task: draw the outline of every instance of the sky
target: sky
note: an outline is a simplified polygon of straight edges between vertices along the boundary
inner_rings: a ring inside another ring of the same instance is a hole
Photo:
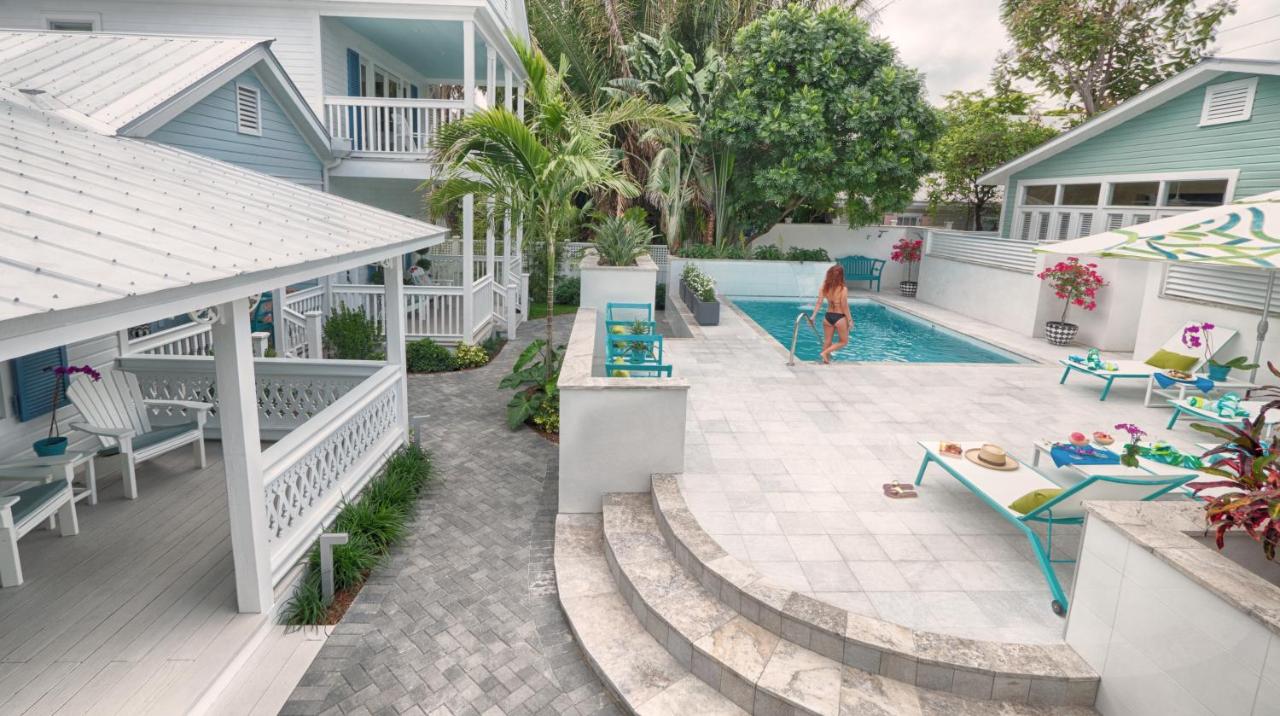
[[[931,101],[941,104],[943,94],[956,90],[977,90],[986,88],[997,54],[1009,45],[999,18],[999,0],[872,0],[880,10],[876,32],[888,38],[897,47],[904,62],[925,72]],[[1217,55],[1280,60],[1280,0],[1238,0],[1236,14],[1223,21],[1215,45]]]

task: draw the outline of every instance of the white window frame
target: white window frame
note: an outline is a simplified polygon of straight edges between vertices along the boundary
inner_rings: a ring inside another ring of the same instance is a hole
[[[1212,126],[1247,121],[1251,118],[1256,92],[1258,78],[1256,76],[1244,79],[1206,85],[1202,102],[1202,112],[1198,126]],[[1237,116],[1214,119],[1208,117],[1210,91],[1216,89],[1239,87],[1246,89],[1245,107],[1243,116]]]
[[[1154,219],[1195,210],[1203,207],[1171,207],[1166,204],[1166,196],[1169,183],[1178,181],[1199,180],[1227,180],[1223,202],[1233,201],[1240,169],[1173,172],[1158,172],[1028,179],[1016,182],[1014,212],[1010,227],[1009,237],[1023,237],[1023,222],[1038,220],[1038,212],[1047,211],[1055,218],[1061,212],[1071,212],[1073,216],[1068,236],[1073,239],[1078,232],[1081,213],[1094,213],[1091,229],[1096,232],[1107,226],[1107,214],[1123,214],[1127,225],[1132,224],[1134,215],[1146,215]],[[1143,181],[1158,183],[1156,204],[1149,206],[1122,206],[1109,204],[1113,184]],[[1065,184],[1096,184],[1100,184],[1098,204],[1094,206],[1065,206],[1061,203]],[[1025,204],[1027,187],[1052,185],[1056,187],[1054,204]],[[1039,226],[1033,222],[1026,233],[1029,241],[1034,241],[1039,231]],[[1057,224],[1046,234],[1050,237],[1056,236]]]
[[[51,13],[42,13],[42,20],[45,30],[55,31],[52,26],[56,22],[69,23],[90,23],[92,32],[101,31],[102,27],[101,14],[94,12],[55,12]]]
[[[234,107],[235,111],[235,124],[237,133],[254,136],[263,136],[263,119],[262,92],[256,87],[247,84],[235,83]],[[256,98],[257,120],[257,128],[249,128],[241,123],[240,96],[243,91],[252,92]]]

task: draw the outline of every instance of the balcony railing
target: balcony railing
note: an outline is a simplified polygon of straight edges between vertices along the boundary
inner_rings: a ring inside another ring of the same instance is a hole
[[[463,100],[445,100],[367,97],[327,96],[325,100],[325,120],[331,137],[353,152],[376,155],[425,155],[429,153],[431,140],[440,127],[463,116],[464,104]]]

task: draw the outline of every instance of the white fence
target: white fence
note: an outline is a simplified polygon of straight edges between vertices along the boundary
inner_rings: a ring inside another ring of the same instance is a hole
[[[925,255],[988,266],[1024,273],[1034,273],[1037,261],[1034,251],[1036,242],[1000,238],[992,234],[973,232],[960,232],[937,230],[930,230],[927,235]]]
[[[128,353],[137,353],[161,355],[211,355],[212,341],[211,325],[203,323],[190,322],[128,340]]]
[[[486,276],[478,280],[473,285],[473,317],[474,323],[467,340],[473,342],[480,340],[487,327],[493,324],[494,317],[495,295],[494,286],[492,277]]]
[[[463,117],[464,102],[459,100],[326,96],[324,100],[326,125],[331,137],[355,152],[378,154],[401,154],[424,155],[429,153],[431,139],[444,124]]]
[[[462,340],[464,336],[463,289],[458,286],[404,286],[407,336],[412,339],[427,337],[437,340],[450,341]],[[382,285],[334,284],[332,288],[332,299],[335,305],[340,303],[354,309],[360,309],[385,332],[385,318],[384,311],[385,289]]]
[[[278,581],[302,556],[332,514],[344,500],[354,497],[404,439],[405,433],[399,419],[399,402],[405,375],[400,367],[388,365],[377,370],[282,439],[266,449],[262,456],[267,528],[273,578]]]
[[[378,370],[379,364],[353,361],[340,362],[278,359],[254,359],[255,393],[258,400],[260,433],[264,439],[278,439],[301,425],[335,402]],[[117,358],[119,368],[137,375],[144,397],[149,398],[200,401],[214,403],[206,427],[207,435],[217,438],[220,433],[213,357],[129,355]],[[154,420],[159,425],[182,423],[189,419],[181,409],[165,409],[156,413]]]

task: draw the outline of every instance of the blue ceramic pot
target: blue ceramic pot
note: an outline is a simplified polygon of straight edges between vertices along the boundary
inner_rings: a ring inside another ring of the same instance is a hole
[[[1208,376],[1211,381],[1223,381],[1227,379],[1231,369],[1229,366],[1210,363],[1208,366]]]
[[[32,448],[36,455],[42,457],[47,457],[63,455],[67,449],[68,439],[62,436],[57,437],[45,438],[36,441],[32,444]]]

